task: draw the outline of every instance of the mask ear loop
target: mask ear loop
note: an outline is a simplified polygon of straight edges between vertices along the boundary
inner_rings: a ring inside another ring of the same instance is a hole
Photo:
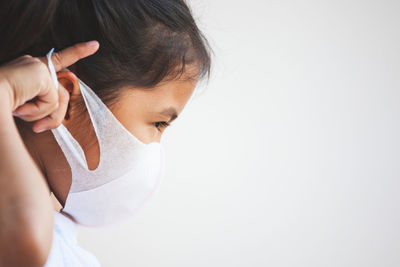
[[[53,82],[56,90],[58,90],[59,86],[59,85],[56,73],[51,57],[54,51],[54,48],[53,48],[47,53],[46,57],[47,57],[48,66],[51,76]]]

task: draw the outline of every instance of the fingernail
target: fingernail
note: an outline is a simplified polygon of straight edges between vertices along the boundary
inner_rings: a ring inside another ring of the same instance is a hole
[[[12,115],[16,116],[20,117],[18,116],[22,116],[29,115],[27,113],[13,112]]]
[[[88,46],[97,46],[99,43],[96,41],[90,41],[86,43]]]
[[[45,127],[44,129],[40,129],[36,130],[36,133],[41,133],[45,131],[46,130],[47,130]]]

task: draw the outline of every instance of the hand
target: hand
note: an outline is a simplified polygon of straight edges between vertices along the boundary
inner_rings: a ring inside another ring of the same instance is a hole
[[[58,127],[64,119],[68,105],[69,99],[69,93],[60,83],[57,91],[51,77],[50,72],[47,66],[47,61],[46,57],[37,58],[26,55],[14,60],[0,67],[0,83],[4,86],[0,90],[8,93],[10,108],[9,112],[13,112],[14,115],[26,121],[35,121],[32,128],[36,132],[41,132],[45,130]],[[80,43],[53,54],[52,59],[56,72],[61,70],[73,64],[79,60],[95,53],[98,49],[99,45],[97,41],[85,43]]]

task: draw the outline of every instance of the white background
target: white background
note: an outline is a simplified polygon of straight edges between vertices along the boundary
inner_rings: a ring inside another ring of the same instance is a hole
[[[205,91],[186,107],[182,115],[165,134],[163,142],[167,144],[167,173],[159,193],[131,224],[112,230],[80,229],[79,242],[98,257],[104,267],[132,266],[137,267],[255,267],[263,266],[290,267],[396,267],[400,266],[400,163],[400,104],[400,1],[391,0],[314,0],[275,0],[198,0],[190,2],[202,29],[210,40],[215,52],[214,74]]]

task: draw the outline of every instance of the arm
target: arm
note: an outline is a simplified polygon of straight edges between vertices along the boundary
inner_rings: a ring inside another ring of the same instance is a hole
[[[22,56],[0,67],[0,267],[7,266],[41,267],[46,263],[52,244],[53,222],[53,208],[48,187],[45,179],[29,154],[17,129],[12,115],[13,111],[18,113],[20,118],[27,121],[34,121],[37,128],[51,129],[57,127],[65,116],[68,101],[63,101],[60,92],[69,97],[68,93],[64,87],[57,91],[50,75],[46,58],[33,58],[29,56]],[[92,41],[85,43],[80,43],[53,54],[52,59],[56,71],[59,71],[96,52],[99,47],[98,42]],[[35,98],[39,98],[33,103],[27,101]]]
[[[53,221],[53,211],[51,201],[49,197],[50,193],[44,178],[25,147],[13,119],[11,112],[12,108],[11,99],[8,93],[7,83],[0,80],[0,266],[43,266],[47,259],[52,243]]]

